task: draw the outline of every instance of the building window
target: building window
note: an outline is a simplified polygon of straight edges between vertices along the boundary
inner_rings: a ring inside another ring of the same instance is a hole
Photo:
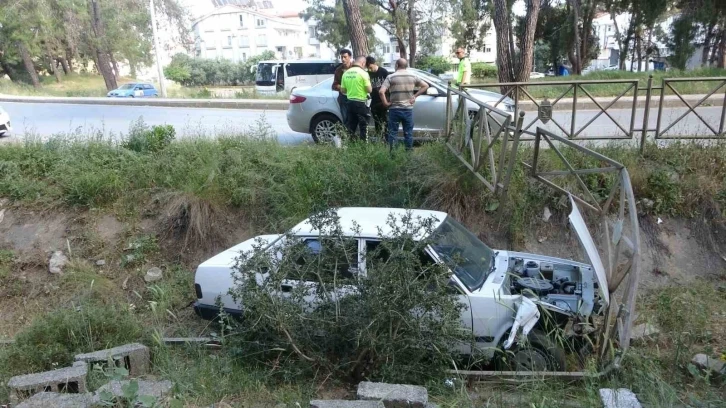
[[[258,19],[260,18],[256,19],[256,27],[260,28],[261,27],[265,27],[265,20],[263,19]]]
[[[244,27],[244,16],[245,15],[241,14],[239,16],[239,25],[240,27]]]
[[[309,38],[312,39],[316,39],[318,36],[317,31],[317,27],[315,26],[309,26]]]
[[[395,48],[395,53],[400,53],[399,46],[400,45],[396,45]]]
[[[240,36],[239,39],[239,47],[244,48],[249,47],[249,37],[244,36]]]
[[[385,54],[389,54],[391,52],[391,48],[390,45],[387,44],[383,46],[383,53]]]
[[[233,37],[231,36],[227,36],[227,42],[226,46],[229,47],[231,47],[233,44]]]
[[[611,32],[612,30],[612,26],[607,26],[607,32]]]
[[[256,41],[256,45],[259,46],[267,46],[266,35],[262,34],[264,35],[258,35]]]
[[[492,51],[491,47],[486,47],[485,49],[485,53],[486,52],[488,53]]]
[[[247,55],[246,53],[242,53],[242,59],[243,61],[247,61]]]

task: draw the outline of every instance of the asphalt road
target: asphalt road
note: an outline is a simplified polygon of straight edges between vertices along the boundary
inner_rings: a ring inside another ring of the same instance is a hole
[[[236,110],[224,109],[89,105],[27,103],[3,103],[2,107],[10,114],[14,129],[14,137],[0,139],[4,141],[13,139],[17,140],[27,135],[43,138],[54,135],[63,134],[81,138],[101,135],[112,138],[118,138],[127,133],[132,125],[141,118],[148,125],[170,124],[176,128],[178,138],[195,137],[212,137],[242,134],[259,135],[261,128],[269,137],[275,137],[283,144],[313,143],[309,135],[294,132],[288,127],[284,111]],[[582,110],[576,112],[575,131],[582,129],[579,136],[583,138],[600,137],[617,137],[625,135],[615,122],[626,130],[630,130],[631,110],[620,109],[608,111],[612,119],[603,113],[588,125],[591,120],[598,115],[599,110]],[[698,136],[713,135],[712,131],[692,113],[690,113],[669,130],[666,135],[679,135]],[[568,111],[554,111],[553,120],[543,126],[554,133],[563,134],[555,122],[569,131],[571,127],[572,113]],[[722,107],[703,107],[696,110],[714,129],[718,130]],[[688,110],[681,108],[664,108],[661,120],[661,130],[665,128]],[[644,110],[640,109],[636,113],[634,129],[642,128]],[[655,129],[657,122],[657,109],[651,109],[648,128]],[[535,119],[535,113],[528,113],[525,117],[525,127]],[[529,129],[534,130],[543,123],[535,122]]]

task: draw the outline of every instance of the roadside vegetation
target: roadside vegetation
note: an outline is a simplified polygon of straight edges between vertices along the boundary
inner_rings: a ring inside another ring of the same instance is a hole
[[[515,171],[506,219],[497,218],[499,204],[441,143],[425,145],[408,154],[376,144],[349,145],[344,150],[326,146],[282,146],[266,137],[262,127],[238,136],[176,140],[174,128],[137,125],[122,143],[96,138],[86,141],[55,138],[0,145],[0,198],[8,198],[10,211],[24,209],[40,213],[61,212],[94,219],[109,213],[125,225],[116,245],[105,244],[89,230],[75,231],[68,245],[72,250],[71,262],[62,276],[45,278],[58,286],[43,297],[44,306],[16,323],[13,346],[0,346],[0,402],[8,400],[4,384],[11,375],[65,365],[77,352],[139,340],[153,347],[154,373],[175,383],[175,396],[189,406],[205,406],[222,401],[247,406],[256,403],[304,403],[313,397],[346,398],[351,396],[350,380],[329,368],[350,361],[350,349],[340,345],[344,359],[335,360],[310,339],[299,339],[320,364],[308,365],[296,351],[283,346],[276,358],[263,358],[253,344],[244,342],[245,326],[229,321],[208,326],[194,317],[188,305],[194,299],[193,270],[200,261],[227,243],[230,225],[245,228],[247,235],[284,231],[312,213],[334,206],[366,206],[427,208],[446,211],[485,236],[502,229],[505,239],[499,245],[521,249],[529,228],[538,221],[545,205],[559,218],[570,211],[560,195],[528,179],[521,168]],[[639,305],[640,320],[655,323],[661,328],[661,336],[633,346],[619,371],[607,377],[575,383],[539,380],[515,385],[477,384],[469,388],[461,378],[446,383],[447,376],[436,370],[387,371],[386,365],[366,367],[370,379],[401,379],[426,385],[434,401],[445,407],[529,405],[539,407],[558,407],[564,399],[586,407],[599,404],[598,388],[630,388],[647,404],[654,406],[722,406],[725,397],[723,380],[706,377],[689,364],[694,353],[718,355],[726,350],[726,316],[722,307],[724,271],[712,271],[721,281],[694,278],[686,284],[674,280],[661,287],[641,289]],[[666,216],[705,221],[709,227],[721,228],[726,206],[726,145],[671,144],[667,147],[648,146],[642,158],[635,148],[618,144],[597,148],[601,153],[628,166],[643,220]],[[19,272],[34,267],[16,251],[0,248],[0,296],[12,299],[32,299],[38,292]],[[162,336],[197,336],[201,334],[219,338],[225,346],[213,352],[197,346],[166,347],[159,343]],[[150,284],[143,282],[144,266],[164,265],[164,280]],[[584,176],[586,185],[604,192],[612,181],[607,175]],[[562,151],[574,165],[600,165],[580,158],[573,150]],[[142,219],[158,220],[160,228],[155,234],[139,228]],[[279,322],[271,318],[256,328],[270,334]],[[542,151],[543,166],[554,166],[554,151]],[[100,269],[91,260],[103,253],[109,264]],[[351,314],[345,324],[358,328],[362,321]],[[398,293],[382,293],[393,303],[403,301]],[[418,367],[443,367],[431,361],[416,361]],[[518,159],[528,161],[532,151],[525,146]],[[359,317],[375,311],[363,305],[358,310]],[[382,330],[366,338],[373,346]],[[413,331],[405,339],[421,339],[422,333]],[[389,349],[391,357],[414,359]],[[284,312],[262,302],[267,311]]]

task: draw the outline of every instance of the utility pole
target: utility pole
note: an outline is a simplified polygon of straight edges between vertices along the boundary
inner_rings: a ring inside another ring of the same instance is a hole
[[[160,85],[161,96],[165,98],[167,97],[164,74],[161,63],[160,52],[161,54],[160,46],[156,24],[154,0],[150,0],[150,13],[152,29],[153,38],[155,51],[156,62],[158,73]]]

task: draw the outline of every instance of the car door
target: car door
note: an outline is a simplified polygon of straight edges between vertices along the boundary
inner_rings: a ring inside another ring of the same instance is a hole
[[[144,92],[143,87],[142,85],[135,85],[133,91],[133,96],[136,97],[142,97],[144,96]]]
[[[347,243],[346,256],[336,260],[336,265],[338,265],[335,276],[317,271],[299,279],[289,279],[282,282],[280,288],[280,295],[284,298],[290,298],[296,289],[302,287],[306,287],[303,297],[303,301],[309,306],[305,309],[310,312],[315,308],[319,296],[316,294],[321,280],[327,284],[333,283],[334,279],[338,282],[342,278],[348,279],[352,278],[356,278],[360,270],[360,261],[359,240],[351,237]],[[302,239],[309,252],[305,258],[309,259],[318,255],[324,250],[324,246],[320,241],[320,237],[304,237]],[[341,285],[340,287],[336,286],[336,290],[330,294],[333,299],[338,298],[338,299],[355,290],[355,288],[349,285]],[[301,257],[297,262],[302,266],[306,261]]]
[[[366,239],[361,241],[361,275],[367,276],[370,271],[372,264],[376,262],[385,262],[390,254],[384,249],[379,247],[381,241],[377,239]],[[473,334],[472,315],[471,307],[468,293],[459,280],[452,273],[452,277],[448,284],[448,288],[451,292],[463,306],[460,316],[460,323],[463,329],[469,333]],[[427,249],[419,254],[423,265],[440,262],[431,247]],[[468,355],[472,353],[473,342],[465,342],[456,345],[456,350],[461,354]]]
[[[155,90],[153,86],[149,84],[145,84],[144,86],[143,84],[144,92],[144,96],[146,97],[150,97],[154,96]]]
[[[421,136],[428,134],[434,136],[438,136],[438,132],[444,129],[446,120],[446,94],[436,87],[431,84],[427,93],[418,97],[414,105],[414,131]]]

